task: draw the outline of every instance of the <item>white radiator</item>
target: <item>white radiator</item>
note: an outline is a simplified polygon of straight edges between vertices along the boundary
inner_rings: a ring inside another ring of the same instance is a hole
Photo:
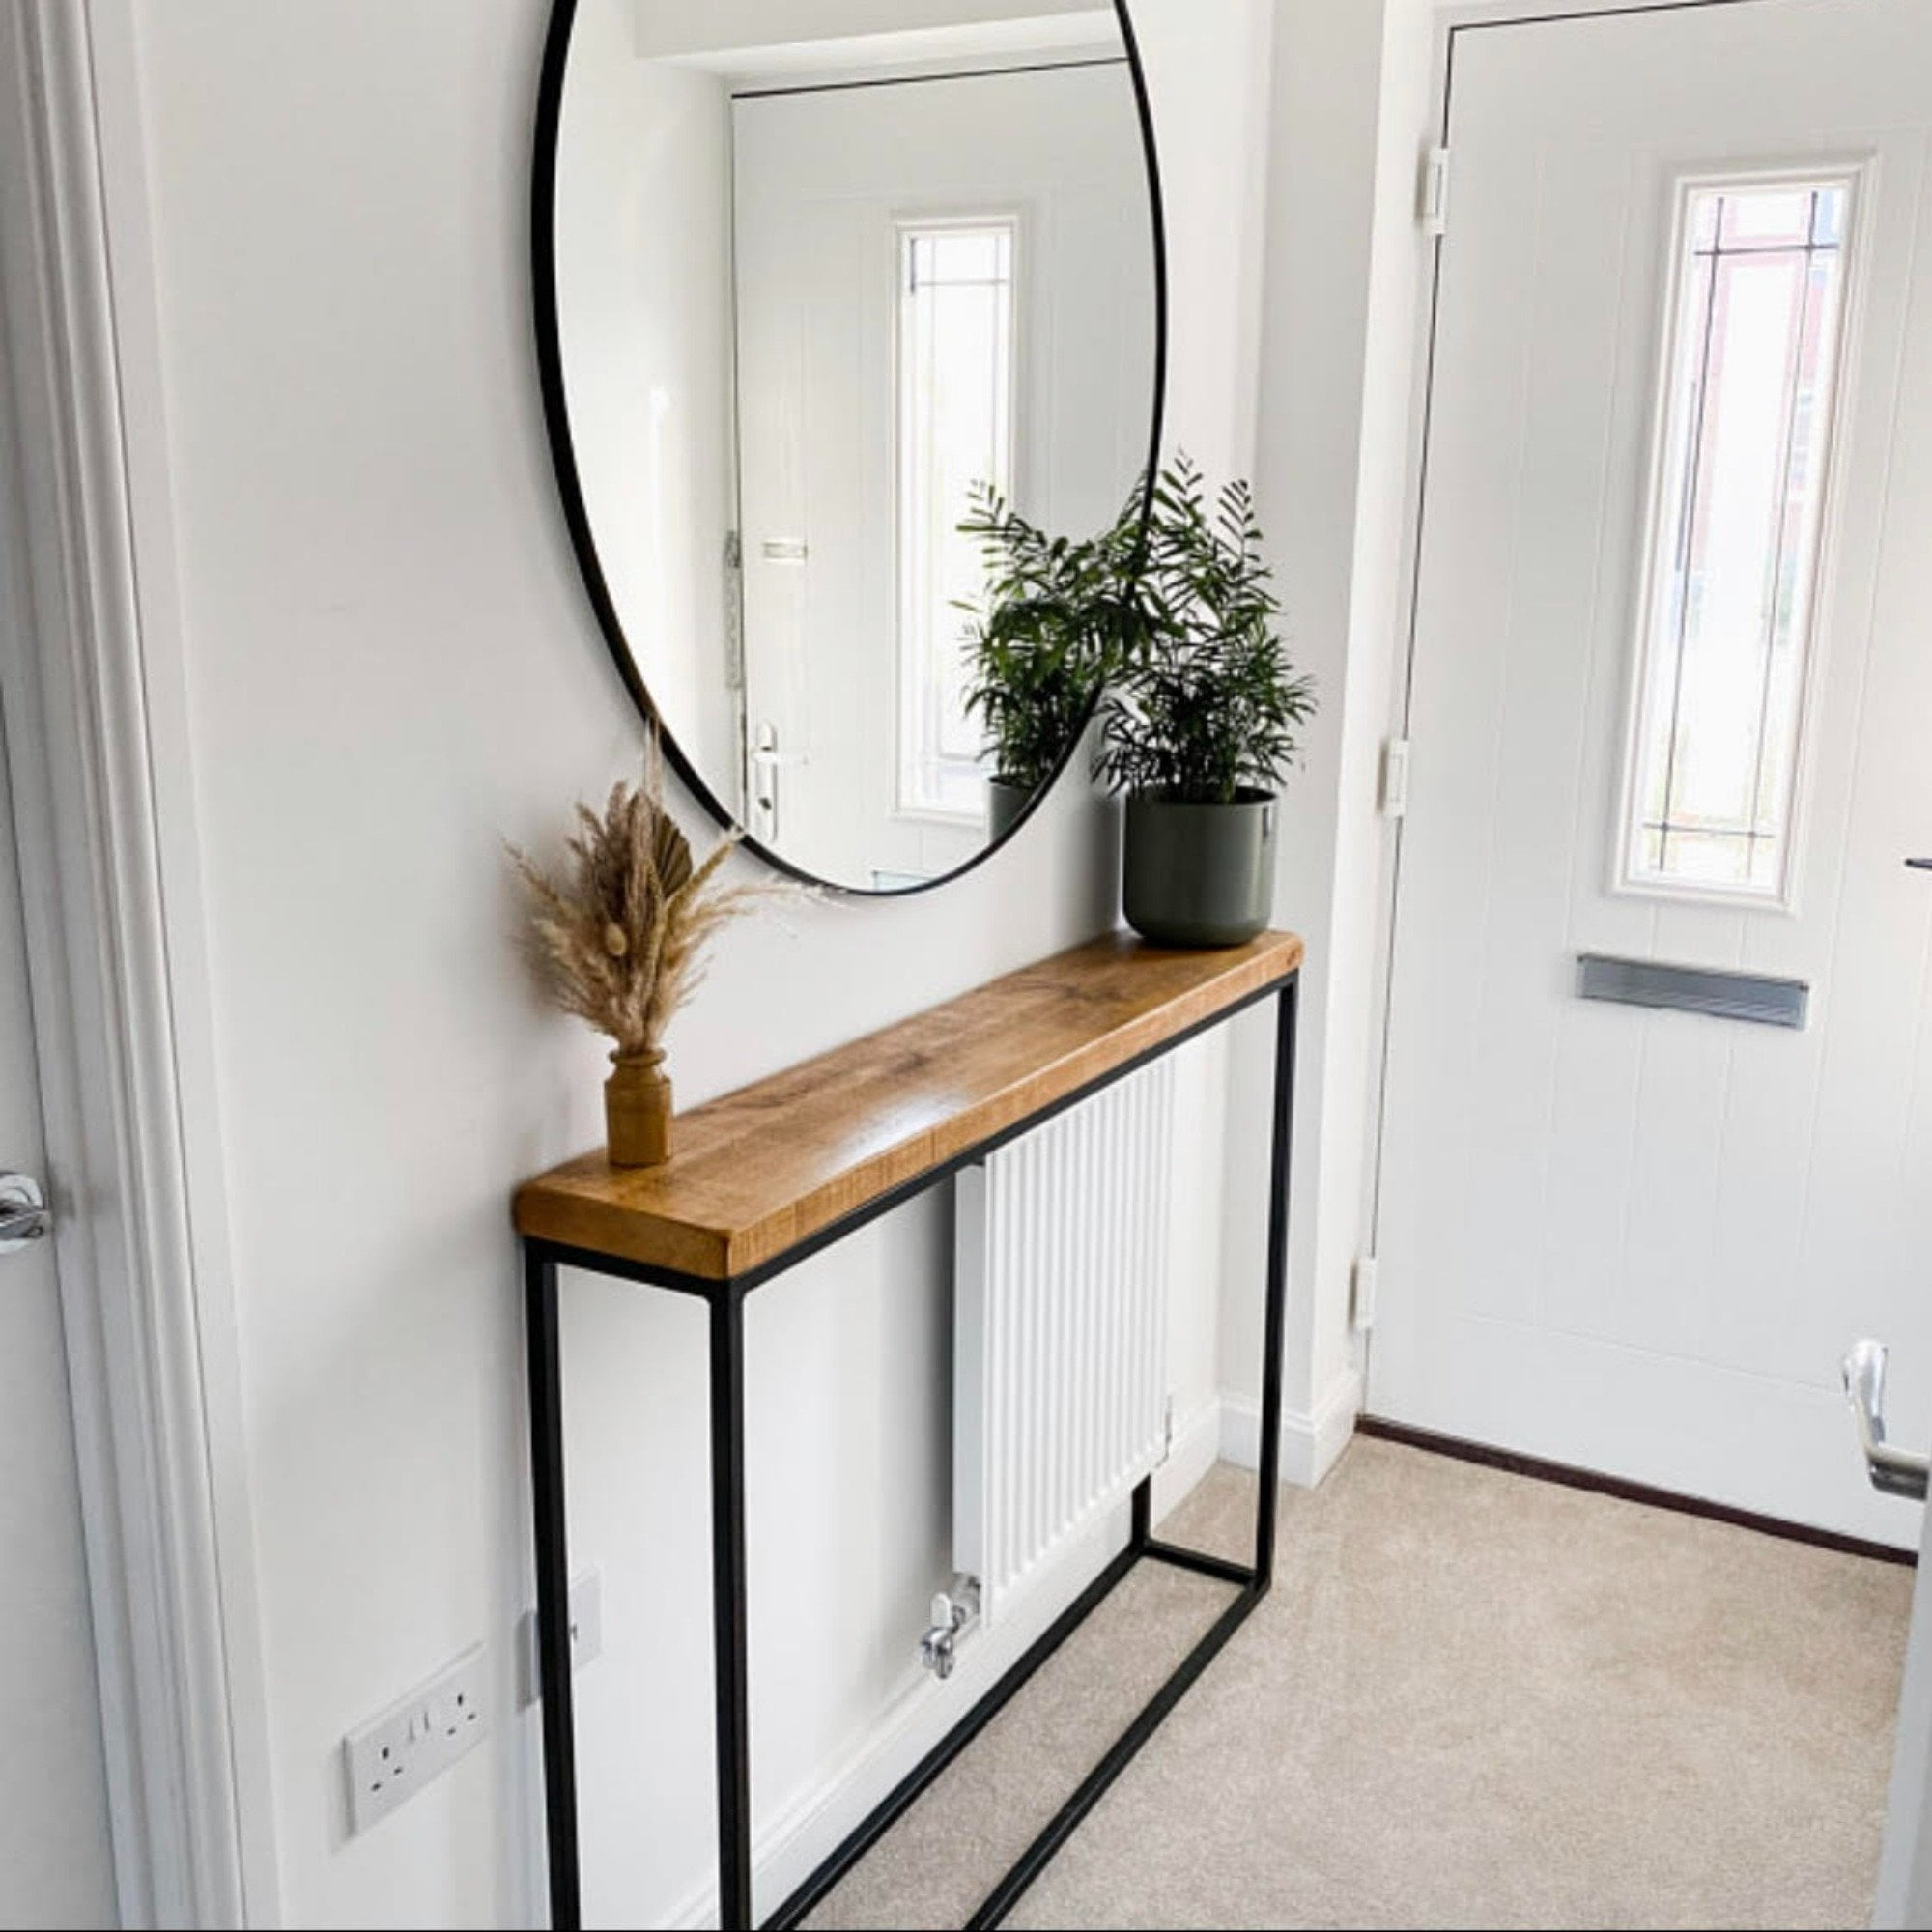
[[[988,1623],[1072,1534],[1121,1498],[1160,1461],[1166,1447],[1168,1299],[1174,1119],[1174,1063],[1166,1056],[971,1166],[957,1176],[953,1543],[955,1567],[980,1581],[980,1612]]]

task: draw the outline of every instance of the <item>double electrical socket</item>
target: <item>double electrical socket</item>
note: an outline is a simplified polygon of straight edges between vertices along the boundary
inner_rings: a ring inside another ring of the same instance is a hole
[[[348,1734],[343,1744],[351,1833],[366,1831],[469,1751],[490,1731],[493,1716],[484,1646],[475,1645],[385,1712]],[[601,1576],[592,1569],[576,1577],[569,1595],[573,1665],[580,1668],[601,1652]],[[517,1647],[520,1704],[533,1704],[540,1693],[534,1611],[519,1619]]]
[[[472,1748],[490,1729],[484,1649],[477,1644],[389,1710],[349,1734],[344,1745],[351,1833],[365,1831]]]

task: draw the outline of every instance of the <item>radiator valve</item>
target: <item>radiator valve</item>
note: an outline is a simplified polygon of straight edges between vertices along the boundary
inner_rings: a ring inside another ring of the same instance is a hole
[[[931,1624],[920,1640],[920,1653],[923,1665],[944,1682],[954,1669],[956,1641],[979,1617],[980,1606],[980,1587],[978,1577],[957,1576],[951,1590],[935,1594],[931,1604]]]

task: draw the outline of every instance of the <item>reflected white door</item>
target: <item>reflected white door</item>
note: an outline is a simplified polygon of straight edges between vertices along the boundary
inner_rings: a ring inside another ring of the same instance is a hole
[[[100,1724],[61,1311],[50,1242],[0,1254],[0,1927],[103,1926],[116,1922]],[[6,771],[4,716],[0,716],[0,1169],[44,1176],[39,1087],[33,1048],[20,902]]]
[[[1932,16],[1925,0],[1749,0],[1749,4],[1467,28],[1457,33],[1410,711],[1411,803],[1401,838],[1369,1407],[1388,1419],[1901,1546],[1918,1541],[1918,1512],[1867,1490],[1835,1379],[1843,1348],[1866,1332],[1891,1344],[1898,1438],[1932,1440],[1932,884],[1903,861],[1932,847]],[[1577,998],[1579,953],[1793,979],[1810,988],[1802,1031]]]
[[[888,884],[952,870],[985,844],[983,803],[923,805],[902,785],[901,584],[896,567],[900,280],[909,231],[982,219],[1012,227],[1012,500],[1023,513],[1056,531],[1088,536],[1112,522],[1144,462],[1152,381],[1151,274],[1139,127],[1123,63],[747,96],[734,100],[734,205],[747,724],[753,749],[768,728],[777,762],[751,780],[753,829],[769,833],[754,805],[761,776],[774,787],[782,849],[800,864],[840,882]]]

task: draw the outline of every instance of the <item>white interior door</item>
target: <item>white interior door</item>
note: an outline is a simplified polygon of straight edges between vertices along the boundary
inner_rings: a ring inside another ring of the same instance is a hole
[[[1751,0],[1746,4],[1463,29],[1454,43],[1448,229],[1443,239],[1409,714],[1412,793],[1401,837],[1370,1408],[1391,1419],[1843,1532],[1914,1545],[1919,1514],[1866,1488],[1835,1380],[1841,1350],[1865,1332],[1891,1344],[1898,1437],[1932,1439],[1932,876],[1903,863],[1932,849],[1932,13],[1927,0]],[[1802,1029],[1578,998],[1579,954],[1801,980],[1809,1008]]]
[[[1144,461],[1152,379],[1151,277],[1139,126],[1124,63],[1117,62],[743,97],[734,101],[734,200],[747,729],[753,748],[768,727],[776,741],[777,831],[788,854],[825,876],[862,884],[946,872],[986,842],[983,789],[963,809],[924,807],[906,796],[899,519],[900,288],[906,236],[922,228],[988,221],[1011,228],[1010,497],[1023,513],[1055,531],[1088,536],[1113,521]],[[980,732],[954,708],[949,730],[976,750]]]
[[[1879,1929],[1932,1926],[1932,1514],[1926,1514],[1921,1535],[1918,1565],[1898,1713],[1888,1812],[1873,1923]]]
[[[102,1926],[117,1923],[99,1703],[62,1320],[51,1245],[43,1240],[0,1255],[0,1926]],[[0,718],[0,1168],[43,1177],[42,1132],[15,854],[6,773],[4,718]]]

